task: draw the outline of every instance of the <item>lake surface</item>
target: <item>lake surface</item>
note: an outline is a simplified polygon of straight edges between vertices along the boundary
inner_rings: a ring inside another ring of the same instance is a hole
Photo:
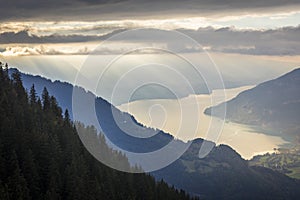
[[[237,151],[244,159],[251,159],[254,155],[261,154],[268,152],[273,152],[273,149],[280,147],[289,143],[280,137],[276,136],[271,136],[246,125],[234,123],[214,117],[208,116],[203,113],[206,108],[231,99],[235,97],[242,91],[250,89],[255,86],[245,86],[242,87],[225,90],[226,98],[221,98],[225,91],[221,90],[214,90],[211,95],[193,95],[180,99],[165,99],[143,100],[131,102],[127,104],[123,104],[117,107],[123,111],[132,114],[138,121],[146,126],[160,129],[171,134],[175,137],[180,139],[186,141],[201,137],[213,141],[217,144],[227,144]]]

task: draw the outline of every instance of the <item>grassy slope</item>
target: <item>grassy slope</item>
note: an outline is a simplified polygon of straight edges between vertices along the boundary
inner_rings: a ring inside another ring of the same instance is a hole
[[[295,178],[300,179],[300,147],[295,147],[297,148],[287,149],[278,149],[276,153],[256,156],[250,161],[250,165],[262,166],[267,167],[272,169],[283,173],[293,178]]]

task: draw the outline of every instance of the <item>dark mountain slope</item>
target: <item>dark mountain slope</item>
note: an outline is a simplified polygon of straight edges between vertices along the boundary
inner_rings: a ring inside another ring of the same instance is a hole
[[[27,74],[21,73],[22,77],[21,76],[22,80],[25,90],[29,91],[33,83],[36,91],[39,96],[41,95],[44,88],[45,87],[46,87],[49,93],[54,95],[58,101],[60,105],[63,110],[68,109],[70,113],[70,117],[72,118],[72,98],[72,94],[73,86],[70,84],[65,82],[55,81],[54,82],[49,79],[44,78],[40,76],[35,76]],[[18,72],[18,70],[14,68],[10,68],[9,70],[9,74],[11,74],[15,72]]]
[[[270,199],[295,199],[299,198],[300,193],[298,189],[300,182],[292,179],[280,173],[261,167],[250,167],[247,161],[243,160],[239,154],[229,147],[225,145],[221,145],[214,148],[207,157],[199,160],[198,152],[203,140],[197,138],[192,144],[186,153],[178,160],[169,166],[152,174],[158,178],[162,178],[169,183],[173,183],[176,186],[192,193],[206,199],[263,199],[261,200]]]
[[[35,89],[31,88],[29,96],[25,91],[23,87],[20,75],[17,72],[11,75],[12,79],[9,78],[6,71],[3,71],[1,65],[0,72],[0,185],[0,200],[6,200],[55,199],[86,200],[107,199],[111,200],[118,199],[191,199],[184,192],[171,188],[163,181],[157,182],[150,175],[122,173],[105,166],[93,158],[83,146],[71,121],[67,112],[62,117],[62,110],[58,105],[55,97],[49,95],[46,89],[43,90],[42,101],[36,97]],[[105,151],[111,160],[118,160],[121,164],[130,168],[127,158],[118,152],[114,151],[107,146],[103,135],[98,135],[94,127],[85,127],[81,124],[76,124],[82,128],[88,138],[98,145],[100,151]]]
[[[76,119],[81,122],[88,125],[93,125],[99,128],[96,124],[99,122],[101,127],[101,131],[105,132],[105,134],[112,142],[125,150],[137,152],[149,152],[164,146],[174,139],[171,135],[159,131],[159,134],[154,134],[156,130],[144,127],[140,124],[130,115],[120,111],[105,100],[96,96],[90,92],[85,91],[83,88],[75,87],[76,95],[81,98],[77,107],[79,114]],[[26,74],[22,74],[22,80],[24,83],[24,87],[29,91],[33,83],[38,94],[41,94],[44,87],[46,87],[49,92],[54,95],[62,107],[64,109],[68,109],[70,114],[71,119],[73,118],[72,99],[73,86],[68,83],[63,83],[59,81],[53,81],[38,76],[34,76]],[[129,135],[119,128],[118,123],[122,124],[128,128],[129,130],[131,126],[136,128],[130,130],[134,134],[138,134],[142,133],[146,135],[150,134],[155,136],[148,138],[136,138]],[[97,122],[91,120],[90,116],[93,111],[94,107],[85,106],[94,102],[97,116]],[[10,73],[16,72],[16,69],[10,69]],[[124,124],[125,120],[127,124]],[[90,111],[87,107],[91,109]]]
[[[296,69],[276,79],[265,82],[250,90],[242,92],[235,98],[227,102],[227,113],[226,118],[231,121],[241,123],[258,126],[275,134],[283,136],[287,139],[292,140],[300,136],[300,69]],[[215,106],[213,114],[211,108],[209,108],[204,112],[207,114],[211,114],[217,116],[221,115],[219,110],[220,106]]]
[[[152,173],[158,180],[162,178],[172,185],[178,188],[182,188],[191,193],[196,194],[207,199],[283,199],[299,199],[300,193],[297,188],[300,186],[298,182],[285,176],[272,171],[259,168],[253,168],[249,167],[247,161],[243,160],[236,152],[229,147],[224,145],[215,148],[208,156],[203,159],[199,159],[198,152],[202,143],[202,139],[197,139],[183,156],[175,162],[167,167],[158,171]],[[84,109],[86,104],[93,102],[96,98],[95,106],[97,117],[106,136],[117,145],[131,151],[138,152],[146,152],[158,149],[174,139],[171,135],[166,134],[160,131],[149,139],[142,138],[138,139],[128,135],[121,130],[117,124],[133,119],[132,124],[126,124],[125,128],[136,134],[152,134],[155,130],[144,127],[135,121],[133,117],[126,113],[121,112],[104,100],[95,96],[81,88],[76,89],[82,95],[80,111],[83,122],[92,122],[85,119],[85,117],[91,110]],[[57,96],[58,102],[61,100],[66,102],[67,108],[71,109],[71,97],[64,97],[65,94],[70,94],[70,91],[61,91],[67,88],[72,88],[72,86],[66,83],[55,82],[56,86],[51,86],[53,94]],[[45,79],[22,74],[24,82],[29,86],[33,83],[42,87],[53,84]],[[117,115],[117,118],[113,118],[113,114]],[[119,119],[116,123],[114,119]],[[184,142],[177,141],[179,144]]]

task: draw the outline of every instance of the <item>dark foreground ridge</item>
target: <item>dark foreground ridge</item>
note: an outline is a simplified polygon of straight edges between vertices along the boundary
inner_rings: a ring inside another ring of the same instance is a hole
[[[111,200],[116,199],[192,199],[182,190],[179,191],[170,187],[163,181],[156,182],[152,176],[144,174],[138,174],[122,173],[107,167],[99,162],[89,154],[82,144],[77,134],[74,124],[70,119],[67,111],[62,116],[62,109],[58,106],[58,102],[54,96],[50,96],[46,88],[43,91],[41,99],[37,96],[33,87],[30,90],[29,94],[26,93],[21,80],[21,75],[18,73],[13,73],[10,80],[7,70],[3,70],[1,65],[0,72],[0,183],[0,198],[1,200],[58,199],[82,200],[105,199]],[[115,160],[126,167],[131,168],[126,157],[108,147],[102,134],[98,135],[94,127],[84,127],[83,124],[76,124],[85,130],[86,135],[99,147],[99,151],[105,151],[112,161]]]
[[[250,167],[247,161],[243,160],[235,151],[226,145],[222,145],[215,147],[211,153],[203,159],[199,159],[198,152],[203,141],[202,139],[196,139],[185,154],[172,164],[158,171],[150,173],[158,180],[162,178],[169,184],[181,189],[185,190],[191,194],[196,195],[204,199],[300,199],[300,192],[298,189],[300,185],[299,181],[295,180],[275,171],[261,167]],[[131,140],[125,137],[123,132],[119,128],[112,117],[111,113],[113,108],[120,117],[118,118],[126,120],[133,117],[126,113],[121,112],[101,98],[96,98],[96,107],[98,118],[104,127],[105,135],[114,140],[115,144],[136,152],[140,152],[149,151],[162,146],[174,139],[172,136],[161,131],[154,137],[144,145],[143,140]],[[30,88],[32,84],[36,84],[37,93],[41,92],[43,87],[46,86],[49,92],[54,95],[59,103],[61,101],[65,108],[69,109],[70,113],[72,112],[72,94],[73,86],[67,83],[63,83],[58,81],[52,82],[41,77],[22,74],[22,78],[26,88]],[[77,88],[82,91],[82,95],[91,96],[87,98],[95,98],[92,93],[87,92],[81,88]],[[134,123],[147,131],[146,132],[151,133],[152,129],[144,127],[137,122]],[[140,185],[146,185],[140,180],[135,180]],[[81,121],[86,122],[84,118]],[[136,175],[127,175],[134,177]],[[119,175],[114,175],[118,178]]]

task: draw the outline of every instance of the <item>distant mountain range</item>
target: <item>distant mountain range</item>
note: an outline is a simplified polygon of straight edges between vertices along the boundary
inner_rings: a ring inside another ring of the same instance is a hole
[[[296,69],[276,79],[265,82],[249,90],[242,92],[235,98],[225,103],[227,104],[227,108],[226,119],[230,121],[256,126],[263,129],[271,134],[278,135],[288,140],[293,141],[296,139],[300,140],[300,69]],[[221,116],[221,105],[216,106],[205,110],[206,114],[217,116]]]
[[[176,161],[170,165],[160,170],[150,173],[159,180],[163,179],[168,183],[178,188],[184,189],[190,193],[201,197],[205,199],[300,199],[300,191],[298,190],[300,183],[298,180],[292,179],[284,175],[262,167],[250,167],[247,161],[243,160],[239,154],[229,147],[225,145],[221,145],[213,148],[209,155],[203,159],[199,159],[198,154],[203,141],[202,139],[195,139],[192,143],[188,150]],[[148,152],[162,147],[172,141],[183,144],[181,140],[176,140],[170,135],[158,130],[144,127],[140,124],[130,115],[120,111],[103,99],[95,96],[91,93],[86,91],[82,88],[77,87],[76,91],[80,93],[83,97],[81,102],[82,106],[82,112],[81,121],[87,125],[92,122],[86,116],[90,110],[84,110],[84,105],[94,99],[97,118],[105,135],[116,145],[126,150],[134,152]],[[41,94],[43,87],[47,87],[50,94],[55,96],[59,103],[64,109],[68,109],[72,115],[72,96],[73,86],[67,83],[63,83],[58,81],[52,82],[42,77],[22,74],[22,78],[24,85],[28,90],[34,84],[38,93]],[[131,125],[135,127],[131,131],[136,133],[145,134],[153,134],[156,130],[157,134],[148,138],[136,138],[125,133],[119,127],[117,123],[125,123],[131,119],[133,124],[126,124],[125,128],[130,129]],[[118,122],[116,122],[114,115],[117,115]],[[17,70],[15,69],[10,69],[10,73]]]

